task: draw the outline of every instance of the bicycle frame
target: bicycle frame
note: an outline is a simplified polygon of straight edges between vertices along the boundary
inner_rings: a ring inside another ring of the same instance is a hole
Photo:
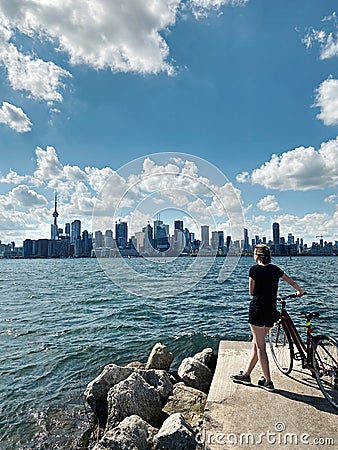
[[[302,368],[308,369],[312,372],[316,371],[313,369],[312,357],[312,346],[313,338],[312,334],[311,321],[307,319],[306,326],[306,343],[304,343],[297,330],[290,316],[286,310],[286,301],[283,299],[281,299],[281,305],[282,307],[281,312],[280,323],[284,329],[288,332],[292,340],[298,351],[298,353],[293,353],[293,359],[297,360],[301,360],[302,364]]]
[[[322,334],[314,336],[311,324],[311,319],[319,316],[319,312],[302,312],[306,319],[306,341],[301,338],[290,316],[286,310],[286,299],[291,298],[295,298],[296,294],[292,294],[285,297],[279,298],[281,305],[281,314],[276,326],[271,329],[269,333],[270,348],[272,353],[273,358],[278,368],[283,374],[287,375],[291,373],[294,360],[301,361],[302,368],[310,371],[311,375],[315,378],[320,389],[324,396],[334,408],[338,410],[338,341],[330,336]]]

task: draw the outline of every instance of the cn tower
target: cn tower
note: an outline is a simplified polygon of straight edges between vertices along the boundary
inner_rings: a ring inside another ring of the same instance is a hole
[[[59,215],[57,211],[57,191],[55,191],[55,208],[53,214],[54,222],[54,226],[57,227],[57,219]]]

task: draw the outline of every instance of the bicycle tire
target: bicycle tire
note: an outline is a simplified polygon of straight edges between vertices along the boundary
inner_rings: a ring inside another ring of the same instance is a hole
[[[334,408],[338,409],[338,342],[333,338],[324,335],[318,337],[316,342],[313,345],[312,354],[313,360],[312,360],[317,383],[321,391],[325,397],[331,404]]]
[[[276,365],[281,372],[286,375],[292,371],[293,366],[294,352],[293,347],[293,343],[288,330],[284,329],[280,321],[279,321],[270,329],[269,334],[269,340],[272,356]]]

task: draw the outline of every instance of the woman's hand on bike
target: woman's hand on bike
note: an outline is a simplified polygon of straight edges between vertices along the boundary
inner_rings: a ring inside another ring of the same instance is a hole
[[[306,294],[306,292],[302,289],[298,290],[296,293],[296,297],[300,297]]]

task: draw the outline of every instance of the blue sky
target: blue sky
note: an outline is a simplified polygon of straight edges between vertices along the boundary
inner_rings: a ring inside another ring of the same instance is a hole
[[[103,180],[121,167],[137,158],[161,152],[179,152],[197,156],[216,166],[234,186],[241,200],[250,237],[257,234],[271,238],[271,222],[280,221],[282,236],[289,232],[311,243],[319,233],[327,240],[338,240],[337,218],[338,146],[338,24],[334,1],[308,0],[291,1],[223,0],[160,1],[148,0],[118,1],[98,0],[90,10],[91,2],[59,0],[53,7],[44,0],[25,2],[0,0],[0,239],[5,242],[15,239],[18,246],[25,237],[48,237],[55,188],[59,193],[60,222],[79,218],[89,227],[91,212]]]

